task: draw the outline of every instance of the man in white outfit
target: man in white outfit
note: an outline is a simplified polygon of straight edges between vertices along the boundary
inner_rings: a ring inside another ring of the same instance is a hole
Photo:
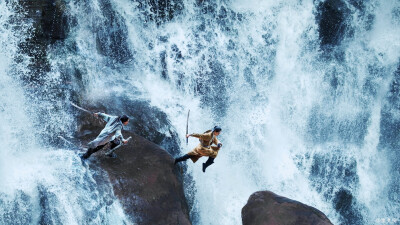
[[[107,124],[100,133],[93,141],[89,142],[89,147],[86,153],[81,158],[86,159],[90,157],[90,155],[100,150],[110,142],[111,142],[110,150],[120,145],[121,143],[126,144],[129,140],[124,139],[122,135],[121,130],[129,123],[129,119],[126,115],[120,116],[111,116],[104,113],[94,113],[95,118],[96,117],[100,116]]]

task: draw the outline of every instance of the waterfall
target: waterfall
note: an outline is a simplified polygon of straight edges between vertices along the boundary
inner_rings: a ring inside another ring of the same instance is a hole
[[[64,41],[49,48],[47,58],[51,69],[46,73],[51,87],[58,87],[66,76],[70,83],[63,94],[46,99],[49,109],[62,113],[57,116],[52,115],[47,123],[52,129],[62,127],[61,132],[67,134],[71,132],[72,115],[62,108],[62,102],[74,95],[83,95],[87,100],[98,101],[109,95],[146,101],[166,114],[181,141],[180,151],[183,155],[197,145],[197,139],[190,139],[187,147],[184,143],[187,113],[190,109],[189,132],[201,133],[219,124],[223,131],[219,137],[223,145],[214,164],[203,173],[200,166],[207,158],[201,158],[198,163],[187,162],[187,173],[194,179],[185,183],[187,198],[195,198],[191,207],[192,224],[241,224],[241,209],[254,191],[268,190],[318,208],[335,224],[375,224],[382,218],[400,219],[399,155],[400,121],[399,104],[400,60],[400,3],[395,0],[380,1],[374,0],[361,1],[339,0],[258,1],[230,0],[222,1],[174,0],[162,1],[120,0],[64,0],[70,32]],[[24,110],[46,109],[43,105],[30,103],[15,71],[25,71],[27,62],[16,63],[13,59],[26,56],[17,51],[17,47],[21,37],[13,33],[10,19],[15,13],[7,3],[0,3],[0,56],[1,90],[0,114],[4,121],[1,130],[5,136],[0,137],[3,144],[0,175],[3,181],[0,201],[7,206],[1,211],[2,215],[16,211],[22,221],[33,222],[40,220],[33,211],[45,208],[42,202],[52,202],[54,214],[64,223],[79,225],[90,211],[93,223],[103,216],[122,224],[125,220],[117,200],[112,203],[113,215],[104,213],[104,198],[113,198],[112,194],[93,191],[90,197],[85,191],[96,187],[90,172],[79,166],[79,159],[72,153],[43,145],[35,131],[38,123],[19,109],[22,104],[29,109]],[[64,199],[67,193],[73,193],[73,203]],[[21,136],[32,141],[21,142]],[[64,189],[57,188],[62,182]]]
[[[0,129],[2,133],[0,140],[1,145],[0,152],[2,156],[0,160],[0,224],[128,224],[120,203],[116,201],[110,186],[97,184],[88,168],[82,166],[81,160],[75,153],[43,144],[43,133],[51,131],[50,122],[56,127],[62,127],[61,120],[59,125],[54,124],[56,118],[44,118],[35,111],[44,110],[35,103],[35,97],[30,96],[33,88],[23,84],[23,78],[29,71],[28,67],[30,58],[18,49],[19,45],[29,36],[25,31],[32,25],[17,13],[21,9],[16,1],[1,1],[0,6],[0,98],[0,115],[2,122]],[[47,102],[40,102],[45,106],[51,105]],[[25,24],[19,24],[15,21],[25,22]],[[36,126],[41,123],[43,127]],[[50,112],[53,108],[47,108]],[[69,122],[68,118],[64,119]]]

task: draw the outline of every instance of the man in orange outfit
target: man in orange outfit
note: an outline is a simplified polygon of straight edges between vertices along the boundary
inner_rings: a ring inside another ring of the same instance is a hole
[[[195,133],[191,134],[187,134],[186,137],[194,137],[198,138],[200,142],[198,146],[196,146],[193,150],[181,157],[176,158],[175,160],[175,164],[181,161],[185,161],[190,158],[194,163],[200,158],[203,156],[209,156],[208,160],[204,163],[202,169],[204,173],[206,169],[206,168],[215,162],[214,161],[214,160],[217,156],[219,150],[222,146],[222,145],[217,138],[217,137],[220,133],[222,129],[220,127],[216,126],[215,126],[213,130],[208,130],[202,134],[197,134]],[[214,144],[217,146],[212,146],[210,145]]]

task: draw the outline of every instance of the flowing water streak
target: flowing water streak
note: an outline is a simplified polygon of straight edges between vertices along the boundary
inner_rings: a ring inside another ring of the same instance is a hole
[[[22,109],[25,104],[24,100],[23,91],[16,80],[10,75],[12,72],[15,65],[13,58],[17,55],[19,38],[11,31],[14,27],[10,22],[13,16],[17,16],[13,13],[12,3],[8,4],[4,1],[0,3],[0,32],[0,80],[1,91],[0,100],[0,110],[2,121],[0,142],[3,147],[1,148],[1,152],[4,157],[1,158],[1,168],[0,172],[2,180],[3,190],[13,190],[7,185],[10,183],[15,182],[8,173],[12,170],[12,173],[17,172],[11,159],[13,159],[16,155],[20,155],[24,148],[28,146],[27,142],[22,142],[20,138],[23,134],[27,140],[32,140],[29,142],[35,142],[31,135],[26,135],[31,128],[32,130],[32,125]]]

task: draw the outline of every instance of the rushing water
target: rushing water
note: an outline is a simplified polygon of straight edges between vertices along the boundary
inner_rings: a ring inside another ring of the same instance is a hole
[[[50,131],[47,123],[55,123],[53,119],[46,119],[35,113],[38,105],[33,101],[29,101],[32,87],[22,86],[22,77],[28,73],[29,57],[21,53],[18,49],[18,45],[23,42],[27,34],[26,30],[31,24],[27,20],[25,24],[17,23],[23,21],[23,16],[16,14],[22,9],[13,1],[0,1],[0,116],[2,120],[0,130],[2,134],[0,138],[1,147],[0,152],[2,156],[0,160],[0,224],[122,224],[126,224],[127,220],[119,203],[115,198],[109,185],[99,186],[93,178],[92,173],[82,166],[81,160],[71,151],[44,146],[41,140],[43,132]],[[54,124],[55,127],[63,128],[62,123],[58,125]],[[42,123],[43,127],[37,126],[38,123]],[[42,103],[47,107],[46,102]],[[48,107],[49,111],[54,110]]]
[[[194,1],[65,0],[70,28],[67,39],[49,49],[48,60],[52,69],[47,74],[54,87],[60,84],[55,81],[62,73],[72,77],[72,91],[81,88],[85,99],[97,101],[114,93],[133,99],[143,99],[165,112],[184,143],[187,110],[191,110],[189,132],[202,132],[218,124],[223,130],[220,139],[224,145],[213,165],[204,174],[201,169],[202,158],[196,165],[188,161],[188,172],[193,178],[193,183],[187,185],[187,195],[195,194],[191,215],[194,224],[241,224],[240,213],[248,198],[255,191],[268,190],[318,208],[335,224],[375,224],[382,219],[400,219],[399,154],[399,141],[400,115],[399,111],[400,53],[400,2],[395,0],[379,1],[252,1]],[[80,223],[88,211],[94,212],[93,217],[106,217],[124,222],[119,206],[115,206],[114,215],[102,214],[102,197],[98,195],[87,197],[84,190],[95,186],[88,172],[80,171],[76,157],[35,143],[38,135],[33,136],[31,119],[20,110],[20,106],[31,107],[24,99],[24,87],[19,84],[13,72],[17,66],[12,60],[17,53],[18,36],[13,33],[8,21],[14,12],[4,3],[0,3],[1,55],[1,78],[0,112],[4,122],[1,127],[3,144],[0,171],[2,190],[3,215],[13,212],[32,223],[40,219],[32,212],[41,207],[41,194],[46,193],[48,206],[65,223]],[[61,126],[68,134],[69,124],[58,125],[59,117],[55,116],[48,123],[51,128]],[[198,143],[190,138],[189,146],[181,145],[181,153],[185,153]],[[31,140],[27,142],[20,142],[20,135]],[[57,101],[58,96],[53,96],[48,102]],[[57,188],[61,183],[67,187],[62,190]],[[72,191],[72,199],[64,199]],[[92,201],[81,200],[85,196]]]

